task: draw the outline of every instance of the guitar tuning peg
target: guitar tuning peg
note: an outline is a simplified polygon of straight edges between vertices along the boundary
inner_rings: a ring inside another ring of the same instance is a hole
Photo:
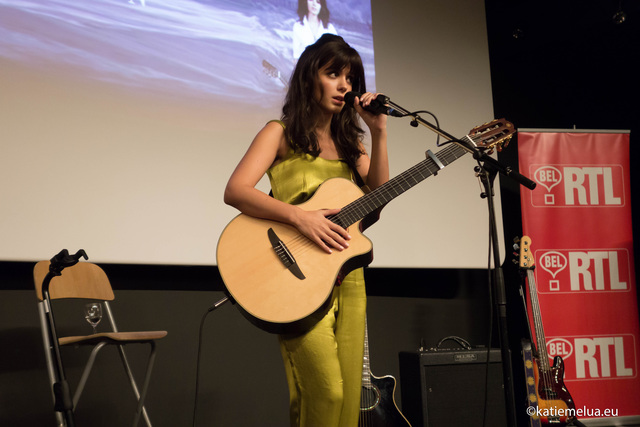
[[[513,246],[512,246],[515,251],[518,251],[520,248],[518,243],[514,243]]]

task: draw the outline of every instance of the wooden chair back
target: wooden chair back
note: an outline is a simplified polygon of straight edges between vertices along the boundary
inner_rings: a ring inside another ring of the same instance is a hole
[[[84,262],[80,262],[73,266],[65,268],[62,272],[61,276],[56,276],[52,278],[49,289],[50,299],[72,298],[93,299],[108,301],[114,300],[115,297],[111,285],[105,272],[98,266],[92,263]],[[42,288],[42,284],[49,271],[50,261],[39,261],[34,268],[34,280],[37,296],[40,301],[43,301]]]

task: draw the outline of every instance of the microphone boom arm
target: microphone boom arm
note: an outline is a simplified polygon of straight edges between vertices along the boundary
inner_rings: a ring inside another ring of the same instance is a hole
[[[538,185],[533,181],[525,176],[515,171],[510,167],[504,165],[484,152],[478,149],[470,138],[466,138],[459,139],[446,132],[439,127],[429,122],[421,117],[416,113],[410,112],[392,101],[387,99],[386,104],[403,115],[412,117],[414,122],[426,127],[435,133],[443,137],[452,142],[456,143],[469,152],[473,154],[474,158],[485,163],[504,175],[514,180],[532,191]]]

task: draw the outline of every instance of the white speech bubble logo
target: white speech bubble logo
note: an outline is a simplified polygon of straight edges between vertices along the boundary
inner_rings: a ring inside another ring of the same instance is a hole
[[[551,274],[554,279],[558,273],[565,269],[567,265],[567,258],[562,253],[555,251],[544,252],[539,258],[538,261],[538,265],[544,270]]]
[[[556,356],[560,356],[565,359],[571,356],[573,352],[573,346],[570,341],[563,338],[554,338],[554,339],[547,341],[547,348],[549,357],[552,358]]]
[[[534,174],[536,182],[546,188],[549,193],[553,187],[559,184],[562,180],[562,174],[560,170],[552,166],[545,166],[539,168],[535,170]]]

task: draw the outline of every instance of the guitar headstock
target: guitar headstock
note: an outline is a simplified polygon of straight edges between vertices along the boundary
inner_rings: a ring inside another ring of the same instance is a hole
[[[516,130],[513,124],[503,118],[497,119],[474,128],[470,131],[468,136],[473,140],[477,147],[489,150],[489,154],[491,154],[495,148],[499,152],[507,146]]]
[[[519,242],[519,246],[520,250],[519,255],[519,267],[523,269],[533,269],[535,265],[534,258],[531,251],[531,238],[528,236],[522,236]]]

